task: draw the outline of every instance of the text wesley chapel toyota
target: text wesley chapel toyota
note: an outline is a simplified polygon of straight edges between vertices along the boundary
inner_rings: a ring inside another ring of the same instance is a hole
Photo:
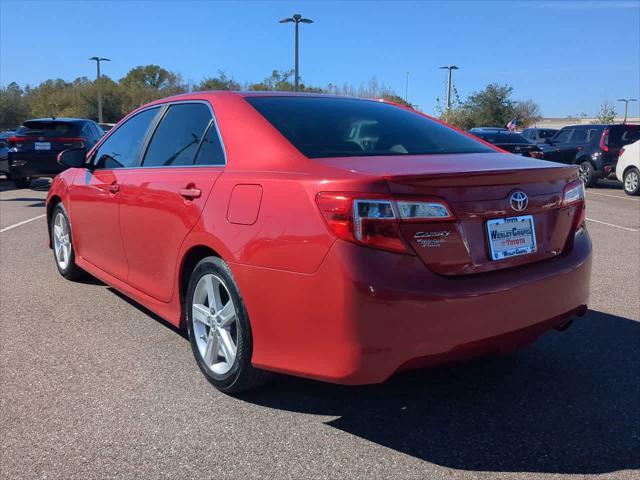
[[[564,328],[574,315],[585,313],[589,290],[591,243],[584,224],[584,192],[574,167],[507,154],[414,111],[383,102],[327,96],[268,93],[200,92],[162,100],[136,110],[112,129],[90,153],[78,148],[61,153],[59,160],[70,168],[55,179],[47,200],[49,232],[58,271],[68,279],[89,272],[188,332],[196,361],[209,380],[223,391],[236,392],[259,385],[274,370],[348,385],[382,382],[396,371],[486,352],[510,350],[529,343],[550,328]]]

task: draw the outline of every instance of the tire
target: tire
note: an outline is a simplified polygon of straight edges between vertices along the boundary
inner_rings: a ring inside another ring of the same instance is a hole
[[[69,280],[75,280],[86,276],[86,273],[75,264],[75,253],[72,242],[71,227],[70,221],[66,211],[61,202],[55,206],[51,219],[50,232],[52,241],[54,260],[59,273],[65,278]]]
[[[256,369],[251,365],[252,351],[252,334],[247,311],[236,283],[228,266],[223,260],[217,257],[206,257],[198,263],[191,274],[185,306],[189,338],[197,365],[211,384],[224,393],[238,393],[256,388],[267,382],[272,375],[268,372]]]
[[[624,172],[624,176],[623,180],[625,193],[629,195],[636,196],[640,195],[640,170],[635,167],[631,167]]]
[[[597,183],[597,179],[595,174],[595,170],[592,164],[588,161],[585,161],[579,164],[579,178],[583,183],[585,187],[593,187]]]
[[[16,188],[21,189],[27,188],[30,186],[31,182],[31,178],[29,177],[24,177],[20,178],[17,178],[13,179],[14,185],[15,183]]]

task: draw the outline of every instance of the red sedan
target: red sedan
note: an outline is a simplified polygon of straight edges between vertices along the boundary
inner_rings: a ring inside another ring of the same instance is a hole
[[[566,327],[573,317],[585,313],[589,292],[591,245],[585,225],[583,188],[574,167],[511,155],[415,111],[380,101],[325,96],[276,93],[199,92],[158,101],[135,110],[108,133],[89,153],[80,148],[61,153],[59,161],[70,168],[55,178],[46,201],[50,241],[58,271],[69,280],[88,272],[176,325],[187,329],[197,364],[215,387],[231,393],[261,385],[270,370],[343,384],[380,383],[398,371],[483,353],[511,350],[530,343],[547,330]]]

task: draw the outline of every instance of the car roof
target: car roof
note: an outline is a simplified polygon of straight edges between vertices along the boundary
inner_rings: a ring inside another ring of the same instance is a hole
[[[25,120],[23,123],[30,122],[38,121],[55,122],[60,121],[58,122],[74,123],[78,123],[92,121],[88,119],[73,118],[61,117],[46,117],[44,118],[37,118]]]

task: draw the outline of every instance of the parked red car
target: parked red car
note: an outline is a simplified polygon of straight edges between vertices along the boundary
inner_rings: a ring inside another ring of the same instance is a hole
[[[69,280],[87,271],[189,333],[196,362],[213,385],[229,393],[256,387],[274,371],[344,384],[380,383],[398,371],[482,353],[509,350],[531,343],[547,329],[565,327],[575,315],[584,314],[589,292],[591,244],[584,222],[584,195],[575,167],[500,153],[494,147],[417,112],[385,102],[317,95],[266,93],[199,92],[161,100],[134,111],[109,132],[88,154],[82,149],[67,150],[58,159],[70,168],[55,178],[47,199],[48,226],[57,268]]]

